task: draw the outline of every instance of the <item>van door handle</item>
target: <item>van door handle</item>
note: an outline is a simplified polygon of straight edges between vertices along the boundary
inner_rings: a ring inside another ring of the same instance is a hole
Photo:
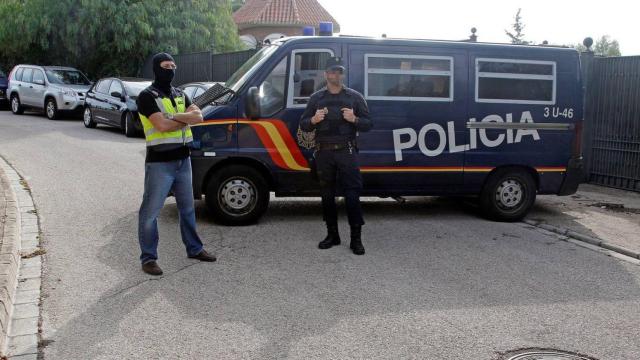
[[[34,87],[30,85],[29,88],[33,88]]]

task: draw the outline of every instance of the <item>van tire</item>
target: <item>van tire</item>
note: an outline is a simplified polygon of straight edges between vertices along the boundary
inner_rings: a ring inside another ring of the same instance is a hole
[[[131,137],[135,137],[138,135],[138,131],[135,126],[133,114],[128,111],[124,113],[121,126],[125,136],[131,138]]]
[[[492,220],[498,221],[513,222],[521,220],[529,211],[533,205],[535,201],[537,191],[535,182],[531,174],[527,171],[523,169],[513,168],[500,169],[490,175],[483,188],[480,198],[480,207],[483,215]]]
[[[256,169],[242,165],[231,165],[214,172],[206,186],[205,201],[209,210],[213,213],[216,222],[233,226],[254,224],[265,213],[268,207],[270,194],[268,184],[264,177]]]
[[[19,96],[17,94],[13,94],[10,98],[11,99],[10,104],[11,109],[12,113],[16,115],[20,115],[24,113],[24,108],[21,104]]]
[[[59,114],[59,113],[55,99],[51,98],[47,98],[45,102],[45,113],[46,117],[50,120],[54,120],[58,118]]]
[[[88,106],[86,106],[83,115],[83,122],[86,128],[96,128],[97,124],[93,118],[92,109]]]

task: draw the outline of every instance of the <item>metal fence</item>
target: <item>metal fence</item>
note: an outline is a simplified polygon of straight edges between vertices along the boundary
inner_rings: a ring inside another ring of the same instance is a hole
[[[256,53],[256,50],[250,50],[219,54],[213,54],[210,52],[204,52],[176,55],[173,56],[177,66],[176,76],[174,80],[174,85],[179,85],[190,82],[207,81],[219,81],[224,82],[247,60]],[[146,61],[143,70],[143,76],[146,78],[153,78],[153,72],[151,58]]]
[[[588,181],[601,185],[635,191],[640,191],[640,56],[635,57],[623,57],[595,58],[591,59],[586,80],[587,85],[585,99],[585,119],[589,134],[586,138],[587,143],[585,147],[587,163]]]

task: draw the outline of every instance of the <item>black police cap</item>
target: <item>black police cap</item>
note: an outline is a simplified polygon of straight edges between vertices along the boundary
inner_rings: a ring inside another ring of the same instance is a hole
[[[327,60],[325,68],[326,71],[335,70],[339,70],[343,72],[345,71],[345,68],[343,64],[342,59],[341,57],[332,57],[328,59]]]

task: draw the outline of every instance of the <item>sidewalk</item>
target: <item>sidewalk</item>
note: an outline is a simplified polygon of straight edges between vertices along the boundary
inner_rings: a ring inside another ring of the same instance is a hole
[[[577,194],[562,197],[556,196],[539,196],[534,207],[526,219],[537,221],[599,239],[611,244],[617,245],[640,254],[640,193],[609,188],[588,184],[581,184]]]

